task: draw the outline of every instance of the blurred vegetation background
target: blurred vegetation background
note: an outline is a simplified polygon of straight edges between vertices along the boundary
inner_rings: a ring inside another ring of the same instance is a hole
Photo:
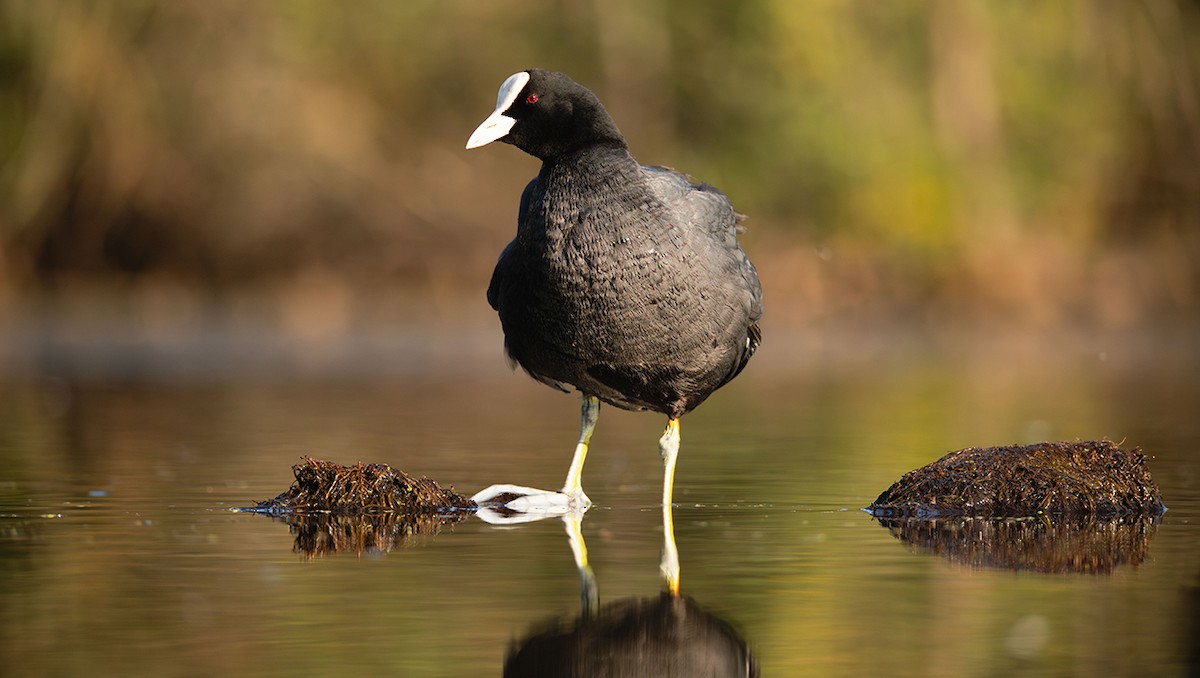
[[[1200,294],[1200,5],[1182,0],[1136,2],[911,0],[884,2],[669,0],[245,2],[230,0],[0,1],[0,324],[50,316],[100,319],[137,331],[215,322],[256,322],[315,337],[339,336],[367,325],[492,318],[483,295],[495,258],[513,233],[519,193],[538,163],[508,146],[464,151],[467,135],[491,110],[498,85],[509,74],[534,65],[566,71],[601,96],[642,163],[671,165],[722,188],[748,217],[742,242],[762,273],[770,327],[875,317],[932,322],[980,320],[1046,326],[1123,327],[1196,316]]]

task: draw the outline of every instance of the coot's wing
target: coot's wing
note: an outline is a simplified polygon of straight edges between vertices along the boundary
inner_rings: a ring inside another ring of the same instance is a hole
[[[723,244],[726,250],[735,258],[749,296],[748,319],[751,323],[758,322],[762,313],[762,292],[756,270],[742,251],[737,241],[737,223],[742,216],[735,212],[728,198],[718,189],[706,183],[693,184],[687,176],[668,168],[656,166],[642,166],[648,184],[658,197],[667,204],[683,223],[706,230],[714,242]]]
[[[657,196],[667,204],[683,223],[704,228],[719,242],[724,242],[731,248],[736,248],[736,225],[739,218],[727,197],[718,189],[706,183],[693,183],[688,176],[668,168],[659,166],[641,166],[648,184]]]
[[[487,299],[490,306],[495,310],[499,311],[499,296],[502,283],[509,261],[509,257],[515,245],[515,239],[502,250],[495,267],[487,291]],[[536,176],[526,186],[521,197],[518,215],[518,234],[523,229],[529,202],[537,184]]]
[[[665,202],[684,223],[705,230],[714,243],[726,251],[743,282],[742,288],[745,294],[742,300],[747,325],[745,342],[737,348],[739,355],[730,372],[720,383],[724,384],[738,375],[761,342],[761,331],[757,323],[762,315],[762,290],[756,269],[741,249],[737,241],[737,223],[742,216],[735,212],[728,198],[718,189],[706,183],[693,184],[686,175],[664,167],[643,165],[642,169],[649,185],[658,197]]]

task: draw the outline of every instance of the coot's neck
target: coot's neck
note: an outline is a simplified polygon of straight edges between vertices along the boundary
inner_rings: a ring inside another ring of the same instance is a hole
[[[573,150],[544,159],[539,175],[539,180],[544,185],[565,179],[572,182],[603,182],[617,175],[625,175],[637,168],[637,164],[629,152],[624,140],[618,140],[590,144]]]

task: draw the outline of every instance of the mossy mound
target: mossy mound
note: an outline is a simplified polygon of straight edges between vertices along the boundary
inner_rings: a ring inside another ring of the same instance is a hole
[[[473,501],[424,477],[416,479],[401,471],[384,464],[364,464],[360,462],[353,466],[345,466],[304,456],[302,462],[293,466],[295,481],[288,490],[272,499],[260,502],[250,510],[272,514],[301,513],[328,513],[342,515],[398,514],[417,515],[477,508]]]
[[[867,510],[877,517],[913,516],[918,517],[959,516],[1011,517],[1050,516],[1092,516],[1102,519],[1140,515],[1159,515],[1165,510],[1159,490],[1152,478],[1140,449],[1123,450],[1110,441],[1071,442],[1048,442],[1031,445],[965,449],[948,454],[936,462],[907,473],[878,497]]]

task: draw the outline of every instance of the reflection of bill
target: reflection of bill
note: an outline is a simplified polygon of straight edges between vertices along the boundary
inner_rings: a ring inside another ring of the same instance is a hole
[[[599,606],[596,581],[587,559],[587,551],[580,527],[582,511],[562,516],[579,572],[581,584],[581,614],[574,619],[554,617],[535,624],[525,637],[514,641],[508,650],[503,675],[511,678],[556,676],[659,677],[685,676],[746,677],[760,675],[747,643],[728,622],[708,612],[689,597],[678,595],[679,568],[669,507],[664,513],[664,551],[661,566],[667,590],[657,597],[627,598]]]
[[[937,554],[952,562],[970,566],[1051,573],[1081,573],[1106,574],[1123,565],[1137,566],[1145,559],[1150,538],[1156,532],[1160,519],[1154,515],[1108,520],[1041,516],[1034,518],[1012,519],[961,516],[931,519],[911,518],[876,518],[895,537],[920,549]]]

